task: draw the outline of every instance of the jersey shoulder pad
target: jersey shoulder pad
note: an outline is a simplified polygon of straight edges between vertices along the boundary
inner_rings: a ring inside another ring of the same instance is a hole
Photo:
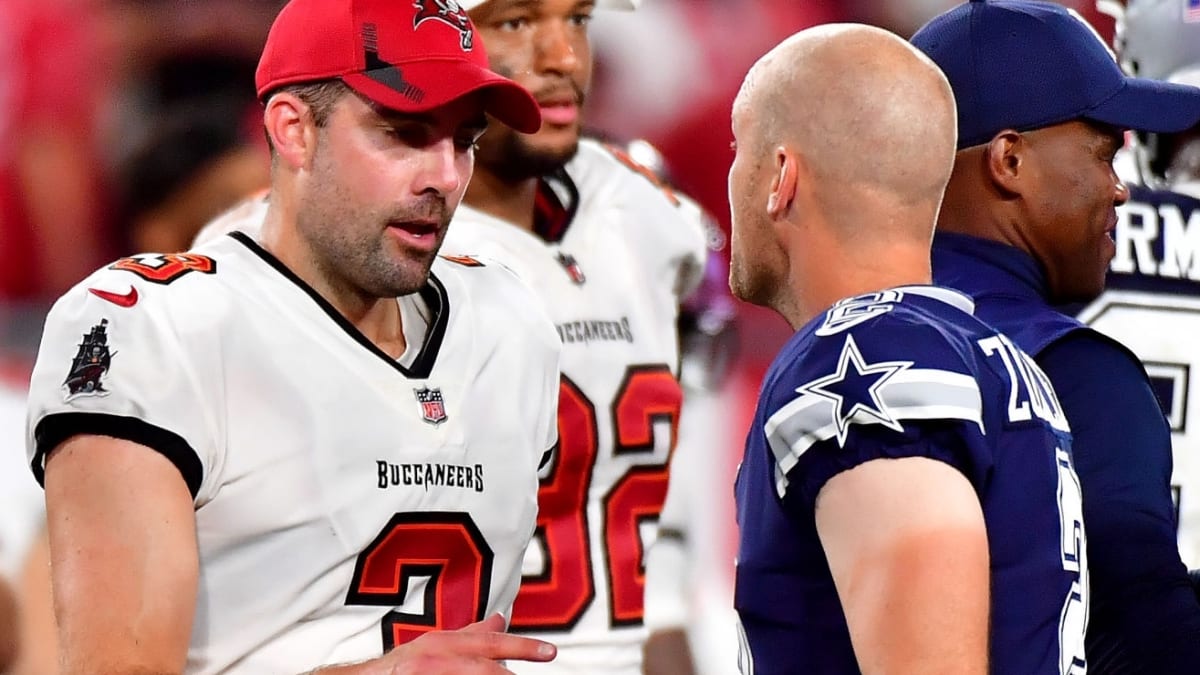
[[[610,162],[614,160],[629,177],[636,177],[647,182],[661,193],[664,198],[673,206],[679,207],[683,204],[679,195],[661,174],[634,159],[627,150],[615,144],[596,141],[596,146],[609,156]],[[581,141],[581,150],[585,144]]]
[[[479,323],[480,330],[525,332],[559,348],[557,333],[541,299],[521,276],[502,262],[487,256],[474,254],[467,256],[439,256],[433,267],[433,273],[445,286],[452,306],[470,306],[469,311]]]
[[[979,380],[964,363],[958,349],[934,328],[883,315],[847,330],[821,336],[808,332],[797,335],[795,347],[784,354],[786,365],[769,376],[763,395],[768,403],[762,430],[784,474],[815,443],[831,441],[844,448],[854,428],[873,427],[908,434],[910,424],[925,420],[949,420],[969,423],[982,431],[984,423],[983,397]]]
[[[216,277],[225,262],[223,242],[215,242],[201,250],[167,254],[143,253],[120,258],[94,272],[62,296],[54,306],[69,313],[103,314],[127,326],[142,325],[148,330],[171,328],[185,334],[189,325],[201,331],[211,328],[227,304],[224,284],[217,282]]]
[[[929,311],[916,311],[884,293],[860,302],[842,302],[796,336],[786,352],[771,390],[787,400],[796,399],[821,411],[825,425],[831,422],[829,404],[846,419],[835,425],[844,435],[845,425],[861,411],[871,420],[899,430],[901,419],[951,417],[981,422],[982,410],[980,387],[970,351],[976,323],[967,314],[939,316]],[[836,310],[850,312],[858,304],[861,316],[850,319]],[[828,330],[831,323],[840,325],[837,330]]]
[[[962,310],[941,302],[914,303],[907,301],[905,290],[892,289],[839,301],[810,325],[814,348],[818,353],[844,342],[839,336],[850,334],[859,346],[877,354],[900,357],[936,367],[963,369],[972,348],[970,344],[972,338],[987,332],[984,324]],[[960,294],[938,289],[933,292]]]

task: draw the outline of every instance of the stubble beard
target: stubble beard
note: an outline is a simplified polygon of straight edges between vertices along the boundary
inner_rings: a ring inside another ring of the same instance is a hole
[[[331,166],[314,166],[314,172],[325,172],[314,184],[324,186],[308,194],[302,199],[297,218],[297,230],[305,240],[315,267],[330,286],[370,299],[397,297],[414,293],[426,285],[437,248],[431,253],[407,251],[386,232],[387,223],[429,215],[436,210],[439,221],[449,220],[444,207],[433,204],[405,213],[396,213],[392,210],[356,207],[340,184],[332,179]],[[443,226],[435,236],[439,238],[438,249],[446,231]]]
[[[731,261],[730,274],[730,289],[734,296],[743,301],[754,305],[767,306],[763,291],[766,283],[763,271],[752,264],[740,259],[736,262]]]
[[[476,160],[477,166],[483,168],[506,183],[515,183],[552,174],[562,168],[577,154],[579,145],[578,138],[567,147],[556,149],[535,147],[528,138],[512,130],[497,141],[497,145],[488,151],[477,152]]]

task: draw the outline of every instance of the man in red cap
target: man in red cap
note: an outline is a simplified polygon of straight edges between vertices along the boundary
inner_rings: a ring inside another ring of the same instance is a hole
[[[471,22],[455,2],[428,0],[292,0],[270,30],[256,78],[273,159],[270,194],[241,213],[255,237],[238,232],[181,254],[145,254],[120,260],[90,276],[60,299],[48,317],[29,396],[28,461],[45,490],[62,671],[68,673],[417,673],[503,673],[503,660],[549,660],[556,651],[548,642],[502,634],[520,579],[521,558],[535,526],[538,467],[556,440],[559,339],[533,295],[505,267],[464,258],[438,259],[440,240],[472,174],[475,144],[491,117],[526,132],[540,127],[537,105],[523,88],[492,72]]]

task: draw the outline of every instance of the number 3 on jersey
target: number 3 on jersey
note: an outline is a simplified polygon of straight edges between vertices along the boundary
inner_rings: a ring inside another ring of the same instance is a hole
[[[527,631],[567,631],[579,620],[595,598],[587,510],[587,499],[599,448],[595,406],[565,374],[560,387],[558,460],[550,475],[543,478],[539,493],[537,533],[545,545],[545,572],[537,577],[525,577],[513,608],[512,628]],[[659,517],[666,495],[668,472],[666,464],[634,466],[616,481],[603,500],[601,528],[605,570],[611,597],[609,619],[611,626],[638,625],[643,621],[644,549],[639,526]],[[683,392],[667,365],[630,366],[612,404],[614,456],[654,452],[654,422],[669,421],[671,430],[670,446],[673,451]]]
[[[482,619],[487,606],[493,559],[493,552],[469,514],[458,512],[415,512],[395,514],[372,543],[359,555],[345,603],[349,605],[369,605],[399,608],[411,599],[410,586],[419,580],[424,581],[423,609],[422,613],[407,613],[396,608],[385,615],[381,624],[384,651],[409,641],[428,631],[457,629]]]

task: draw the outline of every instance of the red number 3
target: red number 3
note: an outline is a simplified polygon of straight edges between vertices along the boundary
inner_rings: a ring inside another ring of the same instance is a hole
[[[395,514],[371,544],[359,555],[345,605],[402,606],[409,597],[409,586],[414,577],[427,579],[424,592],[423,614],[407,613],[396,610],[387,613],[382,622],[384,651],[412,640],[427,631],[457,629],[484,618],[488,601],[493,559],[493,553],[469,514],[460,512],[414,512]]]
[[[586,507],[588,492],[598,451],[597,423],[594,405],[567,376],[562,377],[558,418],[559,436],[558,461],[551,474],[544,478],[539,490],[539,512],[536,535],[543,540],[547,557],[546,570],[540,577],[524,579],[514,605],[512,628],[527,631],[565,631],[574,626],[595,598]],[[666,465],[634,466],[615,483],[603,500],[602,536],[611,605],[609,618],[611,626],[638,625],[643,621],[644,554],[639,525],[658,517],[665,499],[668,474]],[[631,366],[612,405],[614,456],[654,452],[653,424],[658,420],[670,421],[673,450],[682,400],[681,387],[666,365]]]
[[[457,512],[396,513],[371,544],[359,555],[346,599],[346,605],[402,606],[409,597],[409,583],[415,578],[426,578],[422,614],[388,611],[381,624],[385,651],[432,630],[457,629],[485,617],[494,554],[469,514]],[[559,457],[553,472],[540,485],[536,536],[543,537],[548,559],[544,576],[524,579],[513,609],[512,628],[523,630],[567,630],[577,622],[595,597],[585,503],[598,451],[596,408],[571,380],[564,376],[559,392]],[[666,465],[635,466],[616,482],[604,498],[603,536],[606,569],[611,601],[610,625],[636,625],[642,623],[645,574],[640,526],[646,520],[657,519],[665,499],[668,478]],[[616,455],[654,452],[653,425],[658,420],[670,421],[673,449],[682,397],[680,385],[665,365],[631,367],[612,405]]]

